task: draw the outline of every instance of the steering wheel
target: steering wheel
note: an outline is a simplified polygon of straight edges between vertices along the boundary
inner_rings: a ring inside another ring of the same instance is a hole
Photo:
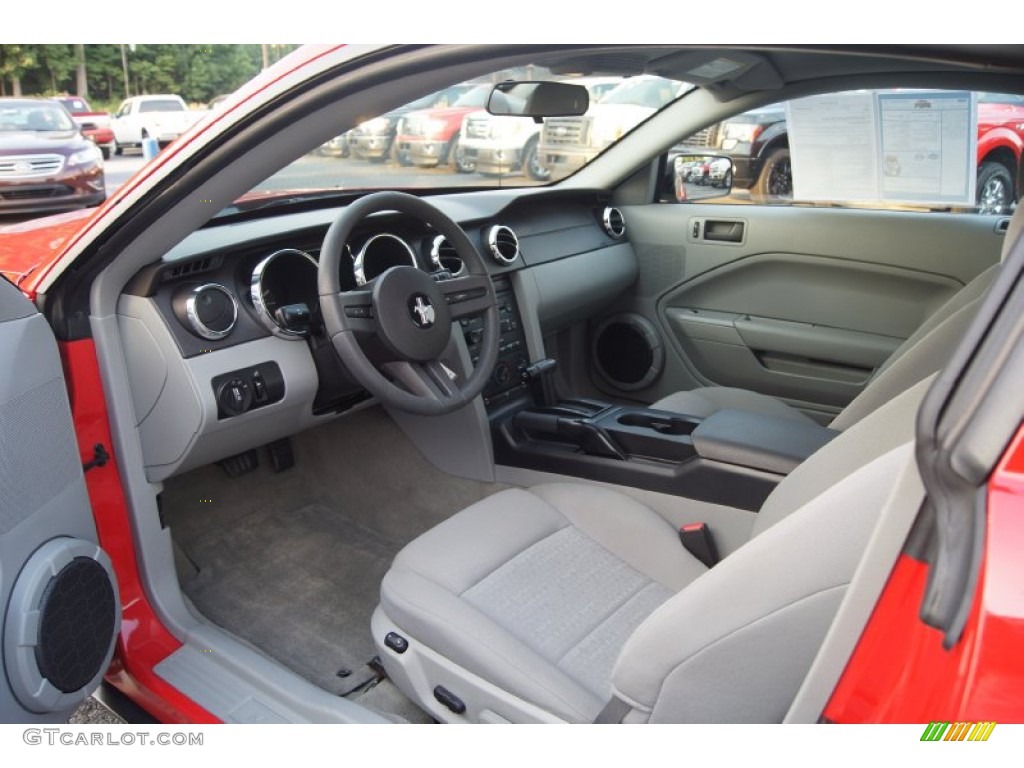
[[[497,359],[499,340],[498,312],[494,288],[482,258],[464,231],[450,218],[424,199],[400,192],[372,193],[347,206],[330,226],[323,244],[318,267],[318,293],[325,326],[337,354],[355,379],[385,405],[414,414],[439,415],[458,410],[480,394],[489,379]],[[390,268],[358,290],[341,291],[340,269],[344,248],[353,231],[368,215],[384,211],[395,211],[416,217],[444,235],[466,267],[466,277],[438,280],[414,266],[398,266]],[[454,320],[482,313],[484,318],[479,359],[472,373],[465,380],[440,360],[451,339]],[[375,364],[365,349],[373,349]]]

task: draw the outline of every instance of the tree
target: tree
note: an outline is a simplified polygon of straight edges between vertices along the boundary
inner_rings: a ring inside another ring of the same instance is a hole
[[[72,46],[64,44],[49,44],[37,46],[38,51],[37,56],[49,74],[49,91],[52,96],[66,91],[70,74],[75,68],[75,54]]]
[[[76,85],[75,92],[77,96],[87,99],[89,95],[88,90],[88,84],[85,48],[84,44],[75,44],[76,72]]]
[[[123,97],[120,51],[119,45],[105,44],[91,44],[86,46],[89,65],[87,74],[89,91],[95,96],[101,93],[106,101],[113,101]]]
[[[0,48],[0,95],[6,95],[5,81],[11,81],[12,95],[17,97],[22,95],[22,85],[21,80],[23,76],[37,65],[35,46],[19,44],[2,44]]]

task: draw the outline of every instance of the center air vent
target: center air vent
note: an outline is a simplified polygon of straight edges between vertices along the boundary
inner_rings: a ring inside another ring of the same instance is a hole
[[[602,223],[605,230],[612,238],[620,239],[625,235],[626,227],[623,214],[616,208],[608,206],[603,210]]]
[[[488,230],[487,239],[489,250],[494,259],[500,263],[506,265],[513,263],[519,255],[519,244],[517,236],[509,227],[502,225],[495,225]]]
[[[464,265],[455,248],[447,239],[444,235],[437,235],[433,240],[430,252],[430,259],[435,269],[443,269],[447,270],[454,276],[462,275]]]

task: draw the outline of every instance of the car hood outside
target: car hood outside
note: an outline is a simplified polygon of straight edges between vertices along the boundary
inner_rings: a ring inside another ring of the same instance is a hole
[[[31,131],[0,132],[0,155],[11,155],[44,152],[68,154],[84,146],[86,140],[77,131],[45,131],[41,132]]]
[[[44,271],[51,263],[59,258],[70,238],[82,229],[87,220],[96,215],[96,209],[84,209],[56,215],[33,219],[20,223],[5,226],[0,217],[0,274],[19,287],[25,288],[25,278]]]

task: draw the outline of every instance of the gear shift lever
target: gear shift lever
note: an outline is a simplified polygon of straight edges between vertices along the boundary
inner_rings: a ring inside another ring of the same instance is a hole
[[[522,377],[524,382],[530,384],[535,399],[539,407],[555,407],[558,403],[558,397],[556,391],[554,379],[554,372],[557,367],[557,360],[546,358],[530,364],[523,370]]]

